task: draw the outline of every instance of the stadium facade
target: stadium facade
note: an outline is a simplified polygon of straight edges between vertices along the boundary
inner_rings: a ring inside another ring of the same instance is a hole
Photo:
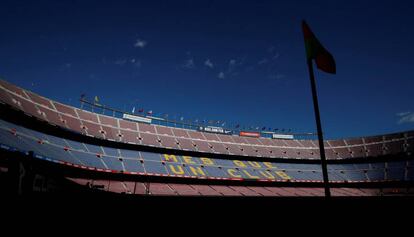
[[[86,107],[76,108],[45,98],[0,79],[0,171],[2,183],[11,193],[56,192],[84,192],[115,193],[145,196],[167,195],[190,196],[306,196],[324,196],[323,181],[317,140],[296,138],[288,134],[274,134],[270,137],[255,131],[240,131],[236,133],[220,127],[173,127],[156,117],[124,113],[120,116],[115,116],[115,110],[106,110],[100,105],[101,113],[89,111]],[[330,140],[325,140],[325,148],[328,161],[328,173],[333,196],[413,195],[414,171],[414,130],[398,133],[364,137]]]

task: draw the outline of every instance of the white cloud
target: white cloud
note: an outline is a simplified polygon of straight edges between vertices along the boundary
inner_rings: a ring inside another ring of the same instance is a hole
[[[127,59],[119,59],[114,62],[117,66],[118,65],[122,66],[125,65],[127,63]]]
[[[191,69],[195,67],[194,59],[193,58],[189,58],[191,59],[186,60],[182,66],[182,67],[187,69]]]
[[[264,58],[258,62],[259,65],[266,64],[268,61],[268,59],[266,58]]]
[[[218,78],[223,79],[224,79],[225,75],[224,76],[224,72],[220,72],[218,75]]]
[[[240,65],[241,65],[241,63],[237,63],[237,60],[235,59],[230,59],[229,62],[228,67],[226,73],[230,73],[234,72],[237,66]]]
[[[59,70],[63,71],[70,70],[72,68],[72,64],[70,63],[65,63],[60,66]]]
[[[138,60],[134,62],[131,64],[135,67],[140,68],[141,66],[142,65],[140,60]]]
[[[403,112],[397,113],[397,117],[398,116],[400,117],[405,116],[411,113],[412,112],[407,111],[409,112]]]
[[[135,67],[140,68],[141,66],[141,61],[135,58],[127,59],[129,58],[120,58],[116,60],[113,63],[116,65],[122,66],[126,65],[127,66],[131,65]]]
[[[210,68],[214,68],[214,64],[209,60],[211,59],[207,59],[204,63],[204,65]]]
[[[398,123],[398,124],[407,123],[414,123],[414,112],[407,111],[409,112],[402,112],[397,114],[398,117],[400,117]]]
[[[143,48],[147,45],[147,42],[143,40],[139,39],[137,39],[136,44],[135,42],[134,47]]]
[[[229,66],[235,66],[236,64],[236,60],[235,59],[231,59],[229,62]]]

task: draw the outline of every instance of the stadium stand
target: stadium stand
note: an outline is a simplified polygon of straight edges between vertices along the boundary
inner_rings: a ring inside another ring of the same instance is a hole
[[[52,163],[67,167],[103,174],[121,174],[124,180],[90,178],[66,177],[69,181],[88,187],[110,192],[145,195],[224,196],[323,196],[322,187],[275,187],[274,184],[322,184],[322,173],[319,163],[318,141],[314,140],[297,140],[245,137],[234,135],[209,133],[188,129],[129,121],[121,118],[99,114],[59,103],[18,87],[0,79],[0,98],[2,113],[0,120],[0,150],[7,152],[15,152],[34,159]],[[414,170],[412,166],[414,131],[407,132],[367,137],[325,141],[327,158],[330,162],[328,166],[329,177],[332,184],[414,182]],[[371,189],[338,187],[333,189],[333,196],[359,196],[384,194],[382,189]],[[171,182],[149,181],[145,183],[135,180],[143,177],[174,178],[190,181]],[[222,183],[198,184],[205,181],[235,182],[230,185]],[[6,115],[13,113],[22,114],[15,121]],[[43,127],[29,125],[34,121],[41,123]]]

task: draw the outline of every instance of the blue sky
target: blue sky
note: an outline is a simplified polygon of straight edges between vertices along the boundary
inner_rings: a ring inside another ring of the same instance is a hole
[[[379,134],[414,129],[414,58],[414,4],[410,1],[185,1],[6,1],[0,2],[0,75],[8,81],[58,101],[78,106],[79,95],[84,93],[91,99],[98,94],[101,103],[122,109],[140,108],[187,119],[209,119],[250,126],[292,129],[297,132],[311,132],[316,130],[300,20],[305,18],[322,43],[334,55],[337,66],[337,76],[316,71],[321,113],[325,136],[331,138]]]

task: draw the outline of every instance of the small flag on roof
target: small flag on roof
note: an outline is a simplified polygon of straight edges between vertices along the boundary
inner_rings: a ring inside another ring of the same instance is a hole
[[[134,115],[135,111],[135,107],[133,107],[132,112]]]
[[[144,108],[143,110],[142,108],[138,110],[139,113],[143,113],[144,112]]]
[[[99,100],[98,96],[95,96],[94,100],[95,104],[99,104]]]
[[[150,109],[147,113],[148,115],[152,115],[153,113],[152,109],[151,111]]]

